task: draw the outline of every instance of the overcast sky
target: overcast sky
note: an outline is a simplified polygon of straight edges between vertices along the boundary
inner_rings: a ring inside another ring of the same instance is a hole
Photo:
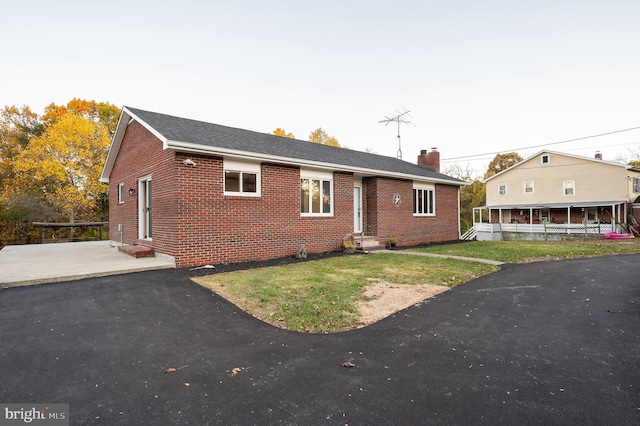
[[[74,97],[112,103],[268,133],[280,126],[304,141],[319,126],[347,147],[395,157],[398,151],[397,124],[383,125],[380,121],[408,110],[404,118],[412,123],[400,125],[403,159],[414,163],[420,150],[438,146],[445,167],[455,163],[483,174],[494,153],[517,150],[524,158],[539,151],[544,144],[640,127],[640,0],[439,1],[241,1],[49,1],[20,0],[3,5],[0,17],[3,52],[0,73],[0,107],[27,105],[40,114],[48,103],[65,104]],[[591,157],[599,149],[606,160],[630,156],[630,148],[640,152],[640,128],[611,135],[547,146],[553,150]],[[473,159],[458,157],[487,154]]]

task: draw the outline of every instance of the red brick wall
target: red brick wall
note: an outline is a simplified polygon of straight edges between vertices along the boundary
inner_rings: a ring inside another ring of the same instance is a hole
[[[344,235],[353,233],[353,175],[348,173],[334,173],[334,217],[302,217],[300,213],[300,172],[299,168],[265,163],[261,165],[261,197],[224,196],[223,158],[179,153],[162,149],[162,142],[135,121],[128,126],[110,178],[110,234],[113,240],[120,240],[117,224],[124,224],[124,244],[140,244],[153,247],[157,252],[175,257],[178,267],[263,260],[295,255],[302,243],[309,253],[340,250]],[[412,181],[377,178],[363,178],[365,235],[378,235],[383,244],[390,237],[398,238],[400,246],[458,239],[457,187],[436,185],[436,217],[414,217],[412,211]],[[138,196],[128,196],[128,188],[138,189],[138,178],[152,175],[153,199],[153,240],[138,240]],[[117,185],[122,181],[125,185],[125,203],[118,204]],[[392,201],[394,193],[401,193],[402,204],[394,208]],[[195,166],[182,164],[185,159],[194,160]]]
[[[459,236],[458,227],[458,187],[445,185],[436,185],[435,201],[436,205],[436,216],[413,216],[413,183],[409,181],[383,178],[368,178],[362,180],[365,186],[366,204],[365,232],[369,235],[377,235],[381,244],[387,242],[389,238],[396,238],[400,246],[407,246],[428,243],[457,240]],[[393,199],[395,194],[400,194],[401,202],[399,206],[394,206]]]
[[[162,143],[157,138],[138,123],[134,121],[128,126],[109,179],[109,224],[111,240],[120,241],[121,237],[117,224],[123,224],[123,231],[122,239],[125,244],[136,244],[151,245],[160,252],[165,252],[175,238],[174,234],[166,234],[174,229],[178,212],[176,201],[176,187],[172,183],[175,179],[174,152],[162,150]],[[138,239],[138,179],[147,175],[152,175],[152,218],[157,221],[153,225],[153,243]],[[118,203],[118,183],[124,183],[125,192],[123,204]],[[128,194],[129,188],[134,188],[137,193],[133,197]]]
[[[334,217],[300,217],[300,172],[298,168],[267,164],[261,166],[261,197],[224,196],[223,173],[223,160],[218,158],[197,158],[178,153],[177,162],[181,163],[184,158],[192,158],[198,164],[194,167],[180,166],[178,174],[180,208],[185,219],[179,225],[180,238],[175,256],[180,266],[229,263],[277,258],[295,255],[302,243],[309,253],[340,250],[343,236],[353,230],[352,205],[353,177],[348,174],[334,174]]]

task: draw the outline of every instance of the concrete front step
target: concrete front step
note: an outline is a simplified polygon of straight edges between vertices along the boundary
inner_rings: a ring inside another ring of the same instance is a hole
[[[156,252],[152,248],[140,245],[125,245],[123,246],[118,246],[118,250],[136,258],[147,257],[154,257]]]
[[[356,249],[361,250],[375,250],[384,249],[384,245],[381,245],[378,240],[377,236],[358,236],[354,236],[354,240],[356,247]]]

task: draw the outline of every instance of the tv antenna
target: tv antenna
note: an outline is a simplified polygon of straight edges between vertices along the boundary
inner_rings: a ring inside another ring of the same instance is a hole
[[[389,124],[393,122],[397,122],[397,133],[398,145],[397,158],[402,159],[401,141],[400,130],[400,125],[401,123],[414,125],[405,118],[409,117],[410,111],[403,107],[404,111],[402,112],[396,111],[396,116],[385,116],[385,120],[378,121],[380,123],[384,123],[386,127]]]

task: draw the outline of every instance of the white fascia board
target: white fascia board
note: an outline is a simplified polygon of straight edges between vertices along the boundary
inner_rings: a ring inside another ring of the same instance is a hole
[[[168,139],[154,128],[146,123],[145,121],[141,119],[125,107],[122,110],[126,110],[128,115],[133,119],[137,121],[146,129],[160,140],[162,141],[163,145],[163,149],[167,149],[168,147],[167,145]]]
[[[112,170],[126,130],[127,124],[130,118],[124,107],[121,111],[117,126],[112,139],[99,181],[103,183],[109,183],[110,174]]]
[[[163,142],[163,149],[167,149],[167,139],[155,129],[149,125],[125,107],[123,107],[114,134],[99,181],[105,183],[109,183],[110,174],[112,170],[128,125],[133,120],[137,121],[146,129]]]
[[[374,176],[382,176],[410,180],[434,183],[440,183],[458,186],[463,186],[470,185],[466,182],[460,182],[436,178],[430,178],[423,176],[384,171],[375,169],[361,168],[323,162],[293,158],[268,155],[264,154],[227,149],[215,147],[208,148],[198,144],[168,140],[165,149],[168,149],[196,154],[215,155],[246,160],[265,161],[274,163],[333,171],[348,172],[365,175]]]

